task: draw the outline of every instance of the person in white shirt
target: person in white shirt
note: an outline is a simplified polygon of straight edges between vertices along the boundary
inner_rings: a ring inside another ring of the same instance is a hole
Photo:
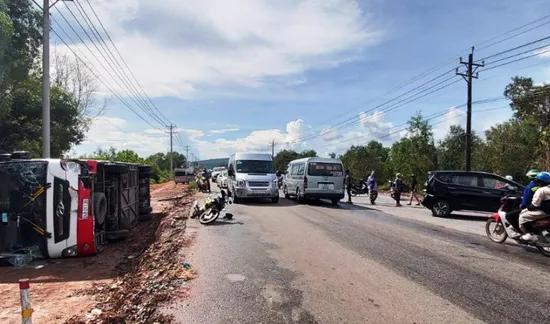
[[[537,175],[537,180],[545,184],[538,189],[536,191],[531,202],[528,207],[521,212],[519,218],[519,225],[520,229],[524,234],[520,239],[527,240],[533,240],[537,237],[531,233],[529,233],[524,224],[549,216],[545,211],[540,209],[543,201],[550,200],[550,173],[546,172],[542,172]]]

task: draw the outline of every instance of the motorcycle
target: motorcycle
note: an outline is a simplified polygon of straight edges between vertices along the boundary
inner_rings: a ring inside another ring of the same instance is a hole
[[[367,186],[362,184],[363,185],[358,186],[356,185],[352,185],[351,191],[351,195],[352,197],[356,197],[358,195],[368,194],[368,188]]]
[[[521,245],[534,246],[545,256],[550,257],[550,217],[543,218],[526,224],[526,226],[530,232],[536,235],[536,240],[532,241],[526,241],[521,239],[519,224],[519,220],[521,197],[513,196],[506,196],[501,199],[502,204],[497,213],[492,214],[486,223],[486,233],[489,239],[496,243],[503,243],[509,237]]]
[[[199,217],[199,222],[204,225],[212,223],[217,220],[222,211],[224,211],[226,205],[233,203],[228,199],[225,191],[221,189],[221,196],[215,198],[207,197],[202,207],[199,205],[198,201],[195,201],[190,211],[190,218],[194,218]],[[225,220],[233,220],[233,215],[227,212],[223,218]]]

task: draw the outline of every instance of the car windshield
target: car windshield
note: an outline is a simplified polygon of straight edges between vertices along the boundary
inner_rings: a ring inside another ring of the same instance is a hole
[[[175,175],[176,177],[181,176],[186,176],[187,174],[187,172],[185,171],[175,171]]]
[[[332,176],[339,177],[343,176],[343,169],[342,164],[336,163],[327,163],[317,162],[313,162],[309,164],[308,175],[313,176]]]
[[[258,160],[236,160],[236,171],[239,173],[259,173],[264,174],[271,173],[275,173],[274,167],[272,161]]]

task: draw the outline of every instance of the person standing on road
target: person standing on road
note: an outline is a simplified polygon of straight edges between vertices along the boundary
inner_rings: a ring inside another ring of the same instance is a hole
[[[411,176],[411,194],[410,201],[408,204],[408,205],[412,205],[413,198],[416,199],[417,203],[416,205],[418,206],[420,205],[420,201],[417,195],[418,185],[418,183],[415,175],[413,173]]]
[[[345,181],[347,193],[348,195],[348,203],[351,204],[352,204],[351,195],[352,183],[352,179],[350,174],[349,171],[346,171]]]
[[[208,193],[211,193],[210,176],[210,175],[206,168],[203,171],[202,178],[203,176],[205,183],[206,181],[206,188],[208,191]]]
[[[402,206],[400,202],[401,194],[403,190],[403,184],[402,175],[399,173],[396,174],[395,185],[394,194],[394,198],[396,201],[396,205],[397,207],[401,207]]]

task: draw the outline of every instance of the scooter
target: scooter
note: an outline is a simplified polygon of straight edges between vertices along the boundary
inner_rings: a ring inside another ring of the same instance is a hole
[[[533,246],[537,248],[544,256],[550,257],[550,217],[540,219],[526,224],[529,231],[537,236],[534,241],[526,241],[521,239],[519,224],[519,220],[521,197],[513,196],[506,196],[501,199],[502,204],[497,213],[492,214],[486,223],[486,233],[489,239],[496,243],[503,243],[509,237],[522,245]]]
[[[356,185],[352,185],[351,191],[351,195],[352,197],[356,197],[358,195],[368,194],[368,187],[365,185],[362,184],[358,186]]]

